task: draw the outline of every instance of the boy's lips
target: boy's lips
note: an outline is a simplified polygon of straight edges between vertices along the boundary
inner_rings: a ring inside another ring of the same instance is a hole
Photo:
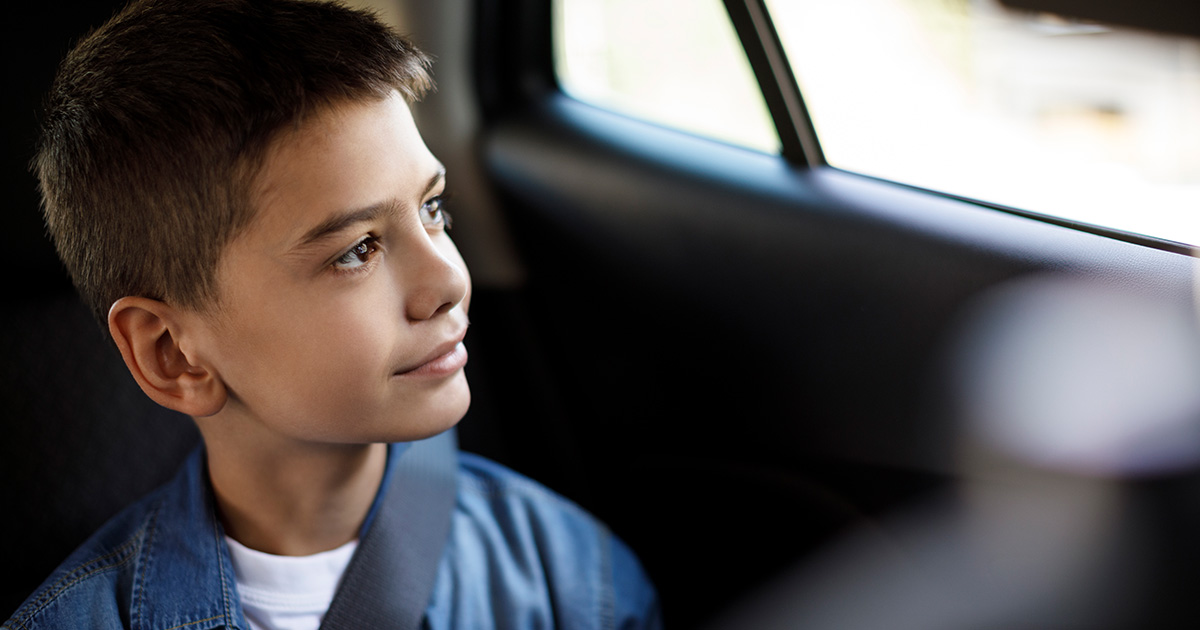
[[[465,335],[465,331],[451,340],[439,345],[424,358],[415,364],[397,371],[393,376],[442,376],[452,374],[462,368],[467,362],[467,352],[462,340]]]

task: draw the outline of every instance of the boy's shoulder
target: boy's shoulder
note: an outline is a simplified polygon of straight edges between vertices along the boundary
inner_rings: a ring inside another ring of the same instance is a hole
[[[448,546],[442,560],[428,616],[431,628],[452,627],[447,621],[452,615],[462,627],[494,627],[639,628],[660,626],[657,595],[633,552],[601,522],[578,505],[533,480],[495,462],[473,454],[459,454],[459,490]],[[499,597],[535,604],[518,610],[492,599]],[[509,612],[523,616],[506,619],[496,615]]]
[[[237,613],[236,596],[227,563],[213,545],[205,544],[206,532],[216,523],[210,501],[201,493],[191,492],[189,487],[204,487],[202,451],[196,450],[174,478],[112,517],[61,564],[3,625],[0,630],[75,627],[86,619],[88,627],[105,628],[169,627],[184,623],[197,630],[228,626]],[[222,576],[215,580],[204,579],[204,574]],[[176,562],[182,556],[187,562]]]
[[[531,516],[563,519],[588,527],[604,528],[604,525],[575,503],[551,490],[542,484],[495,461],[468,452],[458,452],[459,472],[459,494],[458,509],[469,511],[484,506],[490,511],[525,513]]]
[[[123,511],[94,534],[62,563],[2,626],[4,630],[49,627],[66,627],[63,621],[93,618],[127,619],[130,612],[118,594],[131,588],[134,566],[158,507],[156,493]]]

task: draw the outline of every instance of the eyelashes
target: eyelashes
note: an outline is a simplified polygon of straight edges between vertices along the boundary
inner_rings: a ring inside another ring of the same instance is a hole
[[[446,205],[451,196],[450,193],[443,193],[432,198],[423,204],[420,210],[420,213],[423,225],[427,228],[444,229],[449,230],[452,225],[452,218],[446,207]]]

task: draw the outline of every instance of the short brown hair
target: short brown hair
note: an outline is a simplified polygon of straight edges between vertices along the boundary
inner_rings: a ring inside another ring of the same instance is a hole
[[[334,3],[299,0],[137,0],[78,43],[62,63],[48,99],[40,145],[33,166],[40,181],[46,221],[58,251],[81,294],[103,326],[111,303],[127,295],[144,296],[203,311],[214,301],[217,264],[223,248],[253,217],[248,190],[274,133],[317,110],[344,101],[383,97],[395,89],[411,102],[432,88],[427,57],[371,15]]]

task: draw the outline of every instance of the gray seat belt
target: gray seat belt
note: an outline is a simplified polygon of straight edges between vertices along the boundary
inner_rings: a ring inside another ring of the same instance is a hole
[[[417,630],[420,626],[432,592],[438,565],[448,538],[456,493],[457,447],[455,432],[451,429],[435,437],[413,443],[397,460],[373,521],[363,536],[321,625],[320,630]]]

